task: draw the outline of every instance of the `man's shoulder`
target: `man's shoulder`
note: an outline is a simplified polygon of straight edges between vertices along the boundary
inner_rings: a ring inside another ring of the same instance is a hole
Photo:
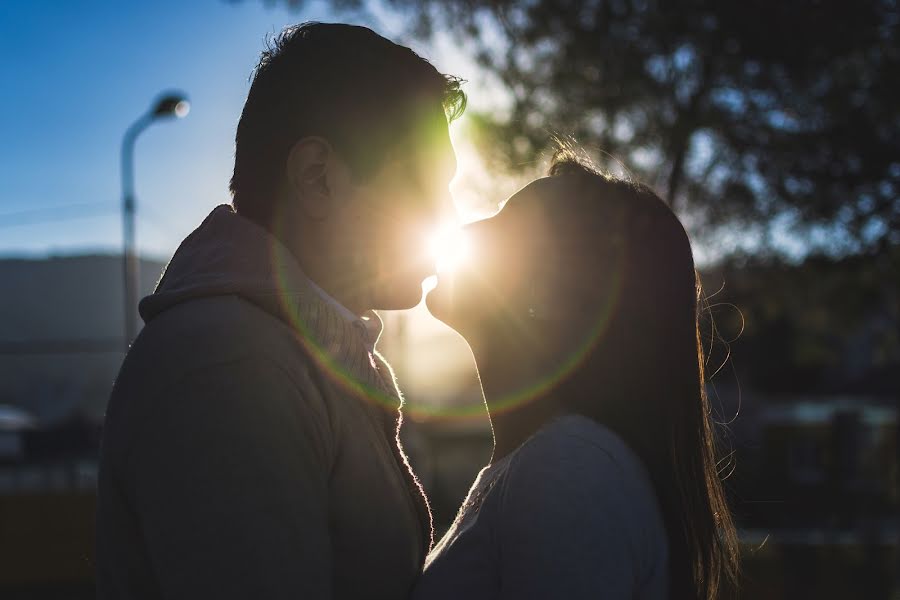
[[[305,355],[292,328],[270,313],[235,295],[228,295],[194,299],[172,307],[158,315],[145,326],[129,353],[140,359],[149,354],[150,361],[158,365],[168,357],[174,368],[188,366],[200,368],[206,365],[233,361],[245,357],[272,357],[279,361],[289,357],[305,361]]]
[[[221,375],[224,380],[240,366],[243,372],[249,364],[268,365],[276,369],[295,386],[313,396],[322,396],[320,378],[315,375],[314,363],[291,327],[251,303],[236,296],[219,296],[191,300],[160,313],[146,325],[132,346],[120,370],[113,393],[112,404],[116,396],[128,396],[133,403],[140,396],[157,396],[183,380],[203,372]]]
[[[247,300],[237,295],[230,294],[195,298],[177,304],[156,315],[143,329],[141,335],[165,338],[171,336],[184,338],[188,335],[200,336],[200,340],[211,339],[221,340],[242,335],[251,338],[289,330],[286,324],[275,316]]]
[[[289,328],[272,316],[236,296],[220,296],[189,301],[162,312],[146,326],[130,349],[114,385],[107,410],[107,424],[122,431],[132,431],[159,414],[183,414],[190,408],[205,408],[223,418],[229,409],[237,415],[250,406],[261,415],[266,408],[279,409],[286,408],[293,412],[302,411],[304,420],[327,423],[330,419],[320,378],[315,376],[311,360]]]

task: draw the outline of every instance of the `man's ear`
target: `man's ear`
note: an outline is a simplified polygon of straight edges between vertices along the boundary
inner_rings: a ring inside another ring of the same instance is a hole
[[[286,159],[286,175],[289,187],[298,203],[298,207],[311,219],[320,220],[327,218],[333,209],[333,198],[329,185],[329,169],[333,166],[334,154],[329,142],[321,137],[312,136],[302,138],[293,145]]]

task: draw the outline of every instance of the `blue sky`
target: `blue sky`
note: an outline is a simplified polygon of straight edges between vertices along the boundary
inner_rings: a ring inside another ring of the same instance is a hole
[[[119,153],[123,132],[166,89],[184,90],[192,102],[188,118],[156,123],[141,135],[135,152],[138,208],[137,238],[141,253],[165,259],[215,205],[231,201],[227,188],[233,162],[233,135],[249,85],[248,79],[266,37],[289,24],[307,20],[346,20],[330,13],[324,2],[307,2],[301,11],[289,11],[282,3],[259,0],[124,1],[0,0],[0,186],[0,257],[118,251],[121,244]],[[465,219],[485,212],[525,182],[528,177],[489,173],[465,140],[466,116],[453,127],[459,170],[452,189]],[[474,66],[458,43],[440,34],[433,43],[415,42],[410,45],[443,71],[466,77],[471,107],[503,111],[505,91]],[[806,248],[789,235],[793,225],[787,221],[774,229],[774,242],[800,257]],[[378,10],[379,20],[371,26],[393,38],[402,28],[403,18]],[[758,244],[760,236],[751,232],[719,240],[725,246]],[[718,251],[694,244],[698,262],[706,262]]]
[[[176,89],[186,91],[193,107],[187,118],[156,123],[141,135],[135,152],[138,207],[138,245],[144,253],[166,258],[214,205],[231,201],[226,188],[232,167],[234,130],[249,86],[248,79],[267,35],[300,20],[337,20],[321,3],[309,2],[303,10],[293,11],[256,0],[234,3],[221,0],[130,2],[95,0],[76,2],[56,1],[4,1],[0,23],[0,70],[3,78],[0,105],[0,255],[35,255],[117,250],[121,242],[119,155],[122,134],[162,90]],[[464,62],[448,44],[437,44],[435,48],[417,47],[441,69],[456,71]]]

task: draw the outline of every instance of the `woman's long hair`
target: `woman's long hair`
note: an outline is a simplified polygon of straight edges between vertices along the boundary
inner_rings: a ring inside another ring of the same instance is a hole
[[[704,357],[698,325],[701,289],[686,231],[669,207],[649,187],[603,175],[569,149],[556,153],[549,175],[569,177],[573,191],[547,211],[570,239],[579,239],[581,251],[570,257],[569,269],[594,292],[586,292],[590,313],[600,319],[593,345],[579,366],[560,386],[559,392],[572,410],[596,420],[618,433],[643,461],[651,477],[663,515],[669,541],[670,590],[672,598],[713,599],[736,587],[739,565],[737,537],[717,467],[717,445],[710,405],[705,390]]]

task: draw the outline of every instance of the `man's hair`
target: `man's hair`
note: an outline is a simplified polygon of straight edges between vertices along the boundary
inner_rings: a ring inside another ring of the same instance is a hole
[[[284,175],[286,159],[294,143],[305,136],[319,136],[329,141],[334,149],[348,164],[355,179],[364,182],[377,172],[390,152],[412,141],[442,111],[447,120],[454,120],[464,112],[466,100],[459,78],[441,74],[427,61],[406,47],[398,45],[362,26],[308,22],[286,28],[268,43],[253,74],[250,90],[237,129],[235,145],[235,166],[230,185],[236,211],[262,224],[268,224],[274,215],[277,189]]]

